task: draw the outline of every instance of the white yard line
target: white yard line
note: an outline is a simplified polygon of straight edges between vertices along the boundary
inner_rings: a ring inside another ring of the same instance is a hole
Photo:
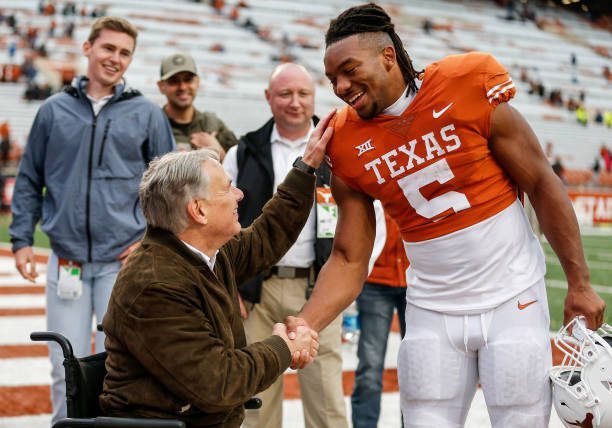
[[[32,342],[29,337],[30,333],[34,331],[46,331],[46,323],[45,316],[41,315],[39,316],[12,316],[0,317],[0,345],[18,345],[39,343],[43,342]]]
[[[0,418],[0,427],[5,428],[49,428],[51,421],[51,414],[42,414],[40,415],[24,416]]]
[[[0,386],[10,386],[49,385],[51,381],[51,366],[49,358],[45,357],[30,357],[26,358],[12,358],[0,359]]]
[[[46,283],[46,275],[39,272],[39,276],[36,280],[36,282],[32,283],[24,279],[17,273],[6,276],[0,276],[0,287],[5,286],[17,286],[15,285],[31,286],[35,285],[44,286]]]
[[[45,308],[46,302],[46,298],[44,294],[18,294],[12,295],[0,295],[0,309],[12,309],[35,308]]]
[[[612,260],[612,252],[606,251],[599,251],[596,253],[599,258],[607,259],[608,260]],[[610,246],[610,245],[606,247],[607,250]]]
[[[595,261],[587,261],[588,267],[591,269],[612,270],[612,263],[607,262]],[[553,265],[561,266],[561,264],[557,258],[553,255],[546,255],[546,263]]]
[[[567,289],[568,286],[566,281],[550,279],[546,279],[546,285],[553,288],[563,289]],[[591,284],[594,290],[600,293],[608,294],[612,294],[612,286],[600,285],[595,284]]]

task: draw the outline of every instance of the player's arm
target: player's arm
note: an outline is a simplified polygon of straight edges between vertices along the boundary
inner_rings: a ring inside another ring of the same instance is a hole
[[[581,314],[586,317],[589,328],[593,329],[601,325],[606,304],[594,291],[590,284],[588,268],[584,257],[578,225],[572,205],[562,182],[553,172],[541,148],[537,138],[527,122],[520,113],[506,103],[502,103],[492,112],[489,146],[494,156],[504,169],[528,196],[533,205],[542,230],[559,259],[568,281],[568,291],[565,301],[564,320],[566,324],[576,315]]]
[[[320,272],[312,295],[297,317],[304,319],[309,326],[317,331],[321,330],[325,327],[358,296],[367,277],[368,262],[372,249],[375,233],[375,218],[372,201],[368,196],[352,189],[339,178],[334,176],[332,180],[332,192],[339,209],[339,215],[331,255]]]

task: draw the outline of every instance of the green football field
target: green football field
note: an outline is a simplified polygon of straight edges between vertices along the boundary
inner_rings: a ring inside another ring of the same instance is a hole
[[[10,236],[8,231],[11,220],[11,216],[8,214],[2,214],[0,217],[0,242],[5,243],[10,243]],[[34,242],[35,247],[50,248],[48,237],[41,231],[39,226],[37,226],[35,231]]]
[[[605,319],[608,323],[612,322],[610,315],[612,308],[612,233],[605,235],[582,235],[585,256],[589,266],[591,283],[602,298],[606,301],[607,308]],[[563,303],[566,291],[567,285],[564,273],[556,256],[548,243],[544,242],[543,246],[546,256],[547,271],[546,278],[551,321],[551,330],[556,332],[562,324],[563,320]]]
[[[606,235],[582,235],[585,254],[590,269],[591,281],[600,295],[606,302],[608,309],[606,313],[606,321],[611,324],[612,320],[611,314],[612,308],[612,230]],[[563,303],[567,286],[564,273],[556,256],[548,244],[544,241],[543,246],[546,255],[547,267],[546,279],[551,319],[551,331],[559,330],[563,320]],[[0,218],[0,242],[9,242],[8,227],[10,223],[10,216],[3,214]],[[48,237],[37,228],[35,235],[35,245],[40,247],[49,248]]]

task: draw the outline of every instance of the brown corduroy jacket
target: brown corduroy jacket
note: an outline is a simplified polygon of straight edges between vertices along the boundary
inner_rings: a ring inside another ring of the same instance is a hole
[[[247,346],[239,310],[237,284],[273,266],[294,243],[307,219],[313,203],[315,176],[293,169],[255,222],[223,246],[216,255],[214,272],[173,234],[162,229],[148,228],[141,245],[130,257],[118,276],[103,323],[106,336],[107,374],[99,404],[107,415],[182,419],[191,427],[239,427],[244,417],[243,403],[255,394],[267,388],[289,366],[291,357],[288,345],[278,336],[271,336],[267,339]]]

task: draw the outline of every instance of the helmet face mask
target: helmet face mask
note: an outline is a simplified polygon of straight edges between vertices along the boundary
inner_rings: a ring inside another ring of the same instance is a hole
[[[553,383],[553,402],[558,415],[566,427],[612,427],[612,327],[606,324],[602,325],[596,332],[586,329],[584,317],[576,317],[559,331],[554,340],[556,346],[564,353],[562,364],[551,368],[550,377]]]

